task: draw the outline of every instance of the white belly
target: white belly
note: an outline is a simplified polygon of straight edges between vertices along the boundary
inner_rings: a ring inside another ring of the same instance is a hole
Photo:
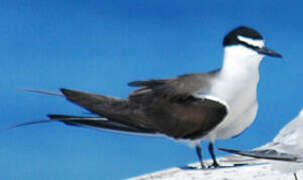
[[[237,78],[231,78],[231,80],[223,80],[219,78],[214,85],[210,92],[211,95],[216,97],[220,99],[225,102],[228,106],[228,114],[224,120],[218,125],[208,134],[202,138],[208,140],[212,142],[217,139],[225,139],[233,137],[238,135],[251,125],[255,118],[258,110],[258,105],[256,100],[257,94],[258,75],[253,78],[252,77],[240,76],[238,74]]]
[[[238,114],[230,114],[215,128],[208,134],[202,139],[206,139],[212,142],[217,139],[227,139],[238,135],[243,132],[246,128],[250,126],[254,120],[256,116],[258,107],[257,103],[254,103],[252,106],[248,107],[247,106],[248,110],[243,111]]]

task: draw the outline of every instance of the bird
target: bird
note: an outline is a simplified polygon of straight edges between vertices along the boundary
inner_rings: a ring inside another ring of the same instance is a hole
[[[303,107],[299,114],[295,118],[282,128],[272,141],[262,146],[250,151],[232,150],[234,149],[217,148],[227,152],[233,153],[244,156],[252,157],[260,159],[268,159],[272,165],[272,169],[279,171],[283,173],[293,173],[296,180],[298,179],[296,172],[303,169],[303,158],[302,154],[303,150],[303,131],[302,133],[303,125]]]
[[[208,72],[200,73],[193,73],[185,74],[170,78],[139,80],[133,81],[127,84],[136,88],[126,99],[102,95],[64,88],[60,89],[61,93],[56,93],[40,90],[28,89],[35,92],[63,96],[69,101],[84,108],[96,116],[78,116],[55,114],[49,114],[49,121],[59,121],[69,125],[94,128],[142,135],[162,135],[178,141],[184,141],[194,147],[202,169],[206,167],[203,162],[200,141],[205,140],[209,142],[208,149],[212,158],[213,162],[209,167],[219,167],[214,151],[214,144],[215,140],[226,139],[237,136],[252,124],[256,116],[258,107],[257,98],[257,86],[259,79],[259,64],[265,55],[278,58],[282,58],[281,54],[265,47],[263,36],[257,31],[252,28],[245,26],[239,26],[227,33],[223,40],[224,55],[222,67]],[[20,124],[19,126],[37,123],[41,123],[41,121]]]

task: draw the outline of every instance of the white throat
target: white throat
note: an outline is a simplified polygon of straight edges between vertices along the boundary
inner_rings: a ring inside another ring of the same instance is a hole
[[[224,49],[224,57],[222,69],[222,72],[227,75],[230,74],[235,74],[238,76],[243,72],[245,75],[245,71],[249,74],[253,75],[254,73],[258,73],[259,65],[263,57],[264,56],[257,53],[257,52],[253,50],[242,45],[236,45],[232,46],[226,47]]]

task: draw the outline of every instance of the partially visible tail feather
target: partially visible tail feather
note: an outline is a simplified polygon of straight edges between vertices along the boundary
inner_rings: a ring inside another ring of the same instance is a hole
[[[9,129],[13,129],[19,127],[28,126],[36,124],[52,122],[58,121],[62,122],[67,125],[77,126],[81,127],[85,127],[115,131],[130,133],[149,134],[153,134],[157,132],[147,130],[145,129],[140,129],[123,124],[113,121],[106,119],[108,118],[98,117],[90,117],[74,116],[66,115],[50,114],[47,116],[51,119],[47,120],[33,121],[22,123],[9,127]]]
[[[263,159],[276,160],[285,161],[298,162],[302,162],[302,157],[301,159],[295,155],[287,153],[279,152],[273,149],[255,150],[247,151],[243,151],[230,149],[222,148],[217,148],[222,151],[223,151],[240,155],[245,156],[257,158]]]
[[[147,129],[140,129],[123,124],[118,122],[112,121],[106,118],[100,117],[89,117],[73,116],[65,115],[49,114],[48,117],[53,120],[57,120],[62,122],[66,124],[66,125],[70,125],[84,127],[94,128],[105,129],[115,131],[119,131],[133,133],[142,133],[147,134],[154,133],[156,132],[145,130]]]
[[[50,95],[59,96],[65,96],[63,94],[59,92],[55,92],[43,90],[35,89],[25,88],[20,89],[25,91],[37,93]]]
[[[54,121],[55,120],[38,120],[36,121],[31,121],[22,123],[15,125],[9,127],[9,129],[12,129],[20,127],[33,125],[36,124],[46,123]]]

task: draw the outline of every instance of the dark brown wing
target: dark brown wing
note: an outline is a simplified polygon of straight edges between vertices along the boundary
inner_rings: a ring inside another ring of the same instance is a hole
[[[176,138],[191,138],[191,139],[200,137],[206,134],[223,120],[227,112],[227,108],[219,102],[208,99],[202,99],[194,97],[195,94],[201,91],[207,93],[211,86],[211,79],[218,75],[219,69],[208,73],[192,74],[183,75],[176,78],[166,79],[139,81],[135,81],[128,84],[131,86],[142,87],[130,94],[129,99],[132,102],[139,104],[143,104],[144,108],[144,113],[150,118],[152,118],[153,124],[157,124],[163,132]]]
[[[165,98],[160,98],[154,97],[153,99],[149,99],[149,102],[145,102],[141,111],[142,111],[144,115],[145,121],[149,121],[157,130],[157,131],[173,137],[177,139],[196,139],[202,137],[219,124],[225,117],[227,113],[227,107],[219,102],[208,99],[202,99],[190,98],[185,101],[169,101]]]
[[[141,97],[141,101],[139,102],[126,99],[126,100],[108,97],[100,95],[73,90],[62,89],[62,92],[67,99],[85,108],[90,111],[106,118],[112,121],[118,122],[125,125],[148,132],[159,132],[178,139],[178,138],[195,139],[201,137],[206,134],[223,120],[227,113],[227,108],[219,102],[207,99],[197,99],[193,97],[187,99],[187,101],[171,101],[161,96],[152,96],[148,93]]]

